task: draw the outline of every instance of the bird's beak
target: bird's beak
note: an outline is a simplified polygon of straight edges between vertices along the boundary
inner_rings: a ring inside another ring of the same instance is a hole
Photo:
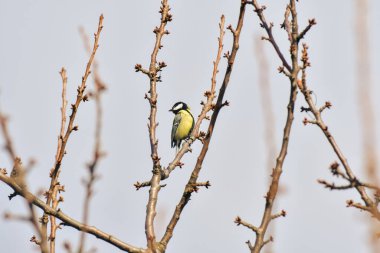
[[[171,110],[170,108],[169,112],[173,112],[172,108]]]

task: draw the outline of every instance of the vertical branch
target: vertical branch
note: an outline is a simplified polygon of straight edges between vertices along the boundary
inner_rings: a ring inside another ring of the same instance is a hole
[[[151,249],[154,253],[159,252],[156,248],[156,237],[154,227],[154,219],[156,215],[156,209],[158,194],[161,187],[160,186],[161,173],[160,159],[158,155],[158,141],[156,137],[156,128],[159,123],[156,123],[157,103],[157,93],[156,89],[157,81],[157,74],[158,70],[156,65],[157,63],[157,55],[160,48],[162,47],[161,42],[162,38],[165,33],[165,26],[171,19],[169,12],[170,9],[167,0],[163,0],[162,5],[160,10],[161,14],[161,21],[159,30],[156,33],[156,42],[151,56],[151,60],[149,68],[150,76],[150,88],[149,92],[150,96],[149,100],[150,104],[149,129],[150,142],[151,146],[151,156],[153,164],[153,173],[151,181],[152,183],[149,192],[149,199],[147,205],[145,226],[147,243],[148,249]]]
[[[357,50],[357,88],[360,111],[359,115],[361,116],[362,129],[364,156],[365,166],[367,173],[369,179],[375,183],[379,182],[377,170],[376,146],[375,142],[376,138],[376,129],[374,108],[371,95],[372,93],[371,70],[369,46],[368,21],[368,0],[357,0],[356,3],[357,8],[356,27],[356,36],[355,34]]]
[[[65,68],[62,68],[60,72],[60,73],[62,80],[62,93],[61,97],[62,101],[61,112],[61,122],[60,133],[58,138],[58,142],[56,154],[55,158],[56,158],[57,161],[59,159],[59,155],[62,145],[63,140],[62,136],[63,137],[65,133],[66,119],[67,102],[66,98],[67,80],[67,73]]]
[[[262,44],[258,37],[255,41],[255,49],[256,55],[258,59],[259,69],[258,73],[259,79],[259,84],[260,98],[263,116],[264,116],[265,143],[267,151],[266,154],[267,157],[266,166],[268,169],[272,170],[274,163],[274,158],[277,152],[275,138],[275,119],[272,107],[272,97],[270,93],[269,67],[266,55]],[[272,243],[266,248],[266,252],[269,253],[273,252],[271,247]],[[273,236],[274,230],[274,225],[272,225],[270,232]]]
[[[291,78],[291,82],[289,102],[287,108],[287,116],[283,134],[282,142],[280,152],[276,160],[276,164],[271,176],[272,178],[271,184],[268,192],[266,196],[266,201],[265,208],[261,224],[257,233],[256,240],[254,246],[251,250],[252,253],[256,253],[260,252],[262,248],[266,243],[264,239],[265,234],[269,224],[272,219],[272,211],[274,203],[278,190],[280,177],[282,173],[283,164],[286,158],[290,135],[292,125],[294,118],[294,105],[296,100],[297,90],[296,82],[296,78]],[[292,65],[292,76],[296,76],[297,65]]]
[[[273,164],[273,158],[276,153],[275,130],[275,119],[273,110],[272,105],[272,97],[270,91],[269,68],[267,58],[262,44],[257,38],[255,45],[255,49],[256,55],[258,59],[259,68],[258,72],[259,80],[260,101],[261,101],[262,110],[264,117],[265,141],[267,148],[267,157],[266,168],[272,168]]]
[[[60,134],[58,138],[58,142],[56,154],[56,159],[58,159],[60,150],[62,146],[63,141],[62,136],[64,136],[66,123],[66,116],[67,102],[66,98],[67,80],[67,72],[63,67],[60,72],[62,80],[62,92],[61,99],[62,97],[61,114],[61,121]],[[55,252],[55,244],[56,232],[59,226],[58,227],[56,223],[56,219],[54,216],[50,216],[50,234],[49,238],[50,244],[50,251],[51,253]],[[51,190],[53,191],[51,196],[52,202],[52,207],[56,210],[60,201],[58,200],[64,200],[61,198],[57,198],[57,192],[64,189],[58,184]],[[45,224],[47,221],[44,215],[42,222]],[[47,234],[46,228],[43,224],[42,228]]]
[[[196,191],[199,183],[197,182],[199,174],[201,170],[204,159],[207,153],[217,118],[220,111],[223,106],[228,105],[227,101],[223,102],[225,93],[228,86],[233,67],[239,46],[239,42],[241,30],[242,30],[245,12],[247,2],[243,0],[241,2],[239,16],[237,25],[235,30],[231,25],[227,28],[232,32],[233,37],[233,41],[231,53],[227,52],[224,56],[228,59],[228,63],[223,82],[219,91],[219,93],[211,118],[208,128],[208,130],[203,139],[203,145],[191,175],[185,187],[184,191],[180,200],[176,207],[171,219],[166,229],[166,231],[160,242],[166,249],[166,247],[173,235],[173,232],[180,218],[182,211],[190,199],[193,192]],[[219,38],[219,50],[221,50],[222,36],[224,34],[222,24],[220,26],[221,34]],[[213,77],[217,72],[217,68],[216,63],[219,62],[218,57],[220,58],[220,54],[218,53],[217,59],[214,64],[214,68]],[[212,78],[212,85],[216,85],[214,83],[215,78]],[[223,17],[221,23],[223,23]]]
[[[62,114],[61,123],[61,129],[58,144],[56,157],[54,165],[50,172],[51,181],[49,189],[45,194],[46,198],[46,204],[51,205],[57,207],[58,204],[57,199],[57,194],[64,189],[62,185],[61,187],[58,180],[60,172],[62,160],[66,152],[66,146],[69,138],[72,132],[78,130],[78,126],[74,126],[75,119],[80,103],[87,100],[87,95],[84,94],[86,87],[87,79],[91,72],[90,70],[97,50],[99,46],[99,37],[103,27],[103,14],[99,18],[98,28],[96,33],[94,34],[95,39],[91,54],[85,70],[81,85],[77,88],[77,97],[75,103],[71,105],[71,110],[72,110],[66,130],[67,131],[62,131],[66,122],[66,117],[62,106],[61,110]],[[51,232],[50,236],[51,246],[50,244],[51,253],[55,253],[55,242],[54,244],[56,230],[55,225],[51,223]],[[42,229],[46,235],[47,233],[47,229],[48,217],[45,212],[41,220],[42,222]],[[64,84],[66,81],[66,72],[63,68],[61,74]],[[65,98],[63,93],[63,106],[65,103]]]
[[[156,238],[154,228],[154,219],[156,215],[156,207],[158,195],[160,188],[161,174],[162,170],[158,153],[158,141],[156,137],[156,128],[158,124],[156,121],[157,105],[157,82],[162,81],[159,72],[167,65],[163,62],[159,62],[157,65],[157,57],[159,50],[163,47],[161,42],[164,35],[168,35],[169,31],[165,28],[168,22],[172,21],[172,16],[169,12],[170,8],[167,0],[162,0],[159,13],[161,14],[161,19],[159,27],[155,27],[154,32],[156,36],[155,44],[151,56],[149,70],[143,69],[139,63],[135,65],[136,72],[141,72],[145,74],[149,77],[150,83],[149,95],[145,93],[145,98],[149,101],[150,107],[150,111],[148,127],[151,151],[151,157],[153,165],[152,176],[150,182],[149,199],[147,204],[145,224],[145,230],[148,249],[158,253],[158,249],[156,243]]]
[[[286,10],[285,19],[291,14],[292,20],[290,26],[287,26],[289,30],[288,33],[290,37],[290,43],[291,65],[287,63],[286,59],[281,52],[272,34],[272,30],[273,24],[268,25],[263,14],[265,8],[261,6],[254,0],[250,3],[254,6],[254,10],[258,16],[261,22],[261,27],[265,29],[268,37],[263,39],[268,40],[273,46],[281,60],[284,67],[280,68],[282,72],[287,73],[290,83],[290,92],[289,101],[287,107],[287,116],[284,128],[281,147],[279,154],[276,160],[276,164],[271,176],[272,180],[265,198],[266,198],[265,209],[262,218],[260,226],[256,227],[244,221],[238,216],[235,221],[238,225],[242,225],[252,230],[256,235],[255,243],[253,246],[249,240],[247,243],[250,249],[251,253],[259,253],[264,246],[265,245],[273,240],[272,236],[266,240],[265,236],[269,225],[272,220],[278,217],[287,215],[285,211],[282,211],[278,214],[273,214],[273,209],[279,186],[280,177],[283,170],[283,166],[287,153],[291,130],[294,118],[294,107],[297,96],[297,77],[299,72],[298,59],[298,31],[297,14],[295,4],[295,0],[290,0],[290,3]]]
[[[376,140],[377,135],[376,130],[376,120],[372,98],[372,93],[373,89],[371,79],[370,49],[368,28],[368,0],[356,0],[356,24],[355,31],[357,62],[357,90],[360,121],[362,130],[363,148],[363,154],[364,166],[367,176],[371,183],[379,184],[379,176],[377,170],[378,168]],[[379,224],[375,224],[370,220],[369,226],[370,234],[373,250],[373,252],[380,252],[380,246],[375,235],[379,232]]]
[[[103,113],[101,99],[101,95],[106,89],[105,83],[101,80],[98,69],[98,64],[96,60],[94,60],[92,69],[95,88],[94,91],[89,94],[94,98],[96,110],[95,131],[95,140],[93,152],[93,158],[87,166],[88,172],[88,179],[84,180],[85,188],[85,197],[84,201],[83,208],[82,220],[83,224],[88,224],[89,218],[90,203],[93,192],[93,185],[97,178],[95,171],[100,159],[104,156],[104,152],[102,152],[101,147],[102,118]],[[85,47],[88,53],[91,54],[91,50],[90,41],[83,28],[81,27],[80,32],[82,36]],[[82,231],[80,238],[79,244],[77,252],[82,253],[84,250],[86,238],[86,233]]]

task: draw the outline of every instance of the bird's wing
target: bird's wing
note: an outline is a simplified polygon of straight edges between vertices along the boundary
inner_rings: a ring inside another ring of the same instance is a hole
[[[195,122],[194,118],[191,112],[189,111],[188,111],[190,115],[192,118],[192,124],[189,134],[189,138],[194,128]]]
[[[176,114],[174,119],[173,122],[171,136],[171,146],[172,148],[176,146],[176,142],[177,142],[175,139],[175,135],[178,127],[181,121],[181,116],[178,112],[178,114]]]

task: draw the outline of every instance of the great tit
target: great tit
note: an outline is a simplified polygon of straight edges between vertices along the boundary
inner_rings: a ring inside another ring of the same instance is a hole
[[[180,147],[181,141],[189,137],[193,129],[194,125],[194,118],[190,111],[190,109],[185,102],[178,102],[173,105],[173,107],[169,111],[173,112],[175,115],[173,122],[171,134],[171,146],[172,148],[176,147],[177,151]]]

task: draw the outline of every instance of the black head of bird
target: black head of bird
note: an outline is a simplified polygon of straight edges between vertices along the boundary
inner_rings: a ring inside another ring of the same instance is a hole
[[[190,109],[186,103],[182,102],[176,102],[173,106],[169,111],[174,112],[172,113],[176,114],[181,110],[190,110]]]

